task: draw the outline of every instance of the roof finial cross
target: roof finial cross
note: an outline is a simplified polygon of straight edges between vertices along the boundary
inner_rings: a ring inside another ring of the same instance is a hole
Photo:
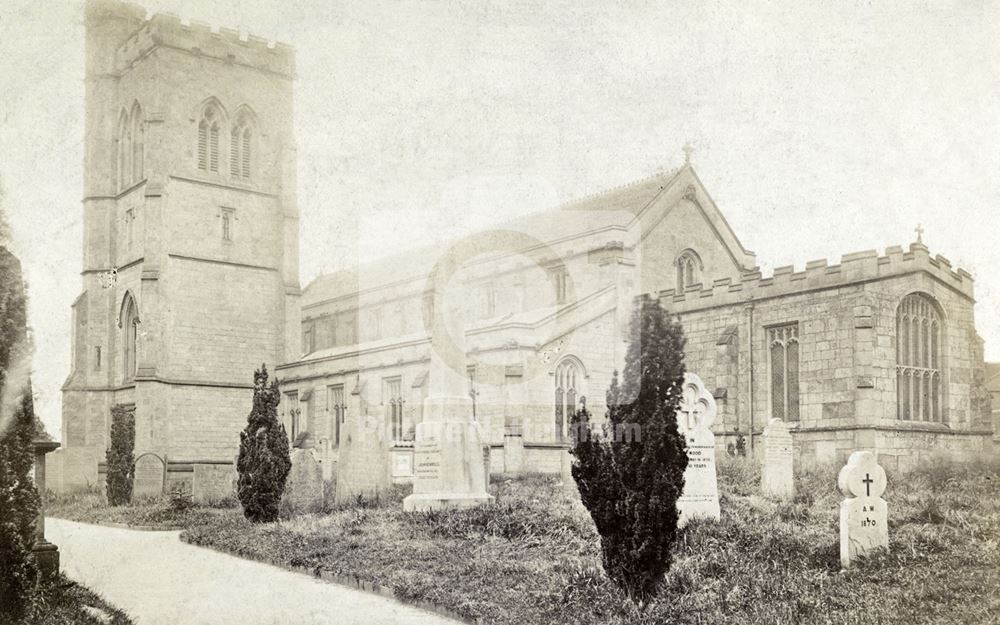
[[[918,244],[922,244],[922,234],[924,233],[924,229],[922,225],[918,223],[917,228],[916,226],[915,231],[917,235],[917,242]]]
[[[690,164],[691,156],[694,151],[693,147],[689,142],[684,145],[683,150],[685,157],[685,165]]]

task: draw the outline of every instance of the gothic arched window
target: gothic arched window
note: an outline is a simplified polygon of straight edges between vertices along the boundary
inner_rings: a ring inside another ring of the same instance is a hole
[[[253,135],[251,117],[245,112],[238,115],[231,129],[230,142],[230,173],[232,177],[248,179],[251,175],[251,147]]]
[[[130,159],[131,154],[130,137],[131,132],[128,114],[123,110],[120,115],[117,135],[116,140],[117,180],[119,188],[125,187],[129,181],[131,168]]]
[[[131,152],[131,182],[136,182],[142,179],[144,175],[144,135],[145,125],[140,105],[136,102],[133,106],[131,116],[131,135],[132,139]]]
[[[899,305],[896,318],[897,352],[897,418],[904,420],[912,420],[944,422],[943,393],[943,352],[941,348],[942,336],[942,317],[936,304],[926,294],[914,293],[905,297]]]
[[[677,273],[676,292],[682,292],[688,287],[692,285],[701,283],[701,277],[702,265],[701,260],[693,250],[686,250],[680,254],[675,262]]]
[[[137,365],[137,342],[139,318],[137,305],[131,294],[126,294],[122,306],[120,320],[120,327],[122,332],[123,356],[123,374],[122,378],[124,382],[132,381],[135,377]]]
[[[787,421],[799,421],[799,327],[797,322],[768,329],[769,349],[770,355],[771,417]]]
[[[198,129],[198,168],[204,171],[219,172],[219,137],[222,118],[219,108],[213,103],[209,103],[203,110]]]
[[[556,367],[554,377],[554,431],[556,440],[564,440],[566,436],[568,423],[578,409],[584,375],[582,367],[575,358],[564,358]]]

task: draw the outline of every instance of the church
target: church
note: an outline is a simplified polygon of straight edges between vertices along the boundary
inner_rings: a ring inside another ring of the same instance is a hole
[[[420,248],[320,276],[300,289],[292,94],[295,52],[286,46],[166,15],[146,17],[144,9],[112,0],[88,0],[86,20],[86,98],[83,291],[73,305],[73,366],[63,389],[63,442],[55,483],[68,490],[98,481],[114,405],[127,405],[136,415],[136,454],[157,458],[167,482],[231,467],[251,402],[252,372],[264,361],[281,382],[280,414],[295,443],[313,446],[329,476],[337,473],[342,453],[354,445],[373,451],[338,474],[356,485],[413,480],[414,427],[422,421],[431,351],[430,319],[452,314],[464,333],[467,388],[493,473],[561,472],[567,460],[569,418],[581,405],[603,416],[605,391],[624,358],[631,310],[637,297],[651,294],[684,326],[687,369],[700,376],[717,400],[716,439],[722,453],[752,452],[768,419],[781,418],[792,426],[797,462],[843,461],[852,450],[871,449],[887,469],[904,469],[934,454],[962,457],[992,450],[993,425],[982,343],[974,323],[974,279],[917,240],[907,246],[848,253],[837,261],[817,260],[762,276],[754,253],[745,249],[686,156],[682,166],[456,240],[453,245]],[[434,310],[435,289],[446,289],[447,310]]]

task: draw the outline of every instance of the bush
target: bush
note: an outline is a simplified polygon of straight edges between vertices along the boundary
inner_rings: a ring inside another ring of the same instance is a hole
[[[237,469],[239,474],[237,492],[245,517],[254,522],[272,522],[278,519],[282,494],[291,467],[289,441],[284,426],[277,420],[277,406],[280,400],[277,379],[268,384],[266,365],[255,371],[253,405],[246,428],[241,432]]]
[[[29,385],[17,403],[8,428],[0,434],[0,580],[0,622],[18,622],[29,608],[38,582],[38,569],[32,553],[39,498],[29,475],[33,462],[32,440],[34,429],[33,404]]]
[[[603,565],[607,574],[632,600],[643,604],[653,597],[672,561],[671,548],[676,536],[679,515],[676,503],[682,493],[687,459],[685,442],[677,427],[676,414],[681,395],[684,374],[683,357],[684,338],[679,323],[670,321],[658,302],[644,296],[633,314],[630,329],[630,341],[620,385],[616,371],[607,394],[607,423],[600,429],[591,427],[589,413],[584,408],[573,417],[575,463],[572,469],[584,506],[588,509],[601,537]],[[640,436],[628,438],[616,435],[637,426]]]
[[[29,476],[33,463],[33,440],[35,432],[35,421],[30,380],[30,346],[27,335],[25,291],[18,260],[4,248],[0,246],[0,623],[18,622],[31,610],[38,580],[38,569],[32,553],[35,527],[39,504],[38,492]],[[0,226],[4,215],[0,210]]]
[[[184,482],[179,482],[170,490],[169,502],[169,506],[172,511],[181,513],[186,512],[194,506],[193,497],[192,493]]]
[[[134,459],[135,429],[134,412],[123,405],[112,406],[112,417],[110,433],[110,445],[106,452],[106,464],[107,468],[106,485],[108,504],[112,506],[126,505],[131,502],[133,489],[135,457]]]

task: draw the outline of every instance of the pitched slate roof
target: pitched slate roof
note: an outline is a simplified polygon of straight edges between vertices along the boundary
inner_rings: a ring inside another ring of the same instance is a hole
[[[499,223],[491,228],[506,229],[528,234],[546,244],[603,229],[625,229],[677,176],[681,169],[668,172],[661,172],[625,185],[606,190],[548,209]],[[439,258],[445,244],[438,243],[414,248],[361,264],[358,268],[319,275],[305,289],[303,295],[304,305],[367,289],[427,276]],[[567,219],[567,213],[572,213],[572,219]]]

